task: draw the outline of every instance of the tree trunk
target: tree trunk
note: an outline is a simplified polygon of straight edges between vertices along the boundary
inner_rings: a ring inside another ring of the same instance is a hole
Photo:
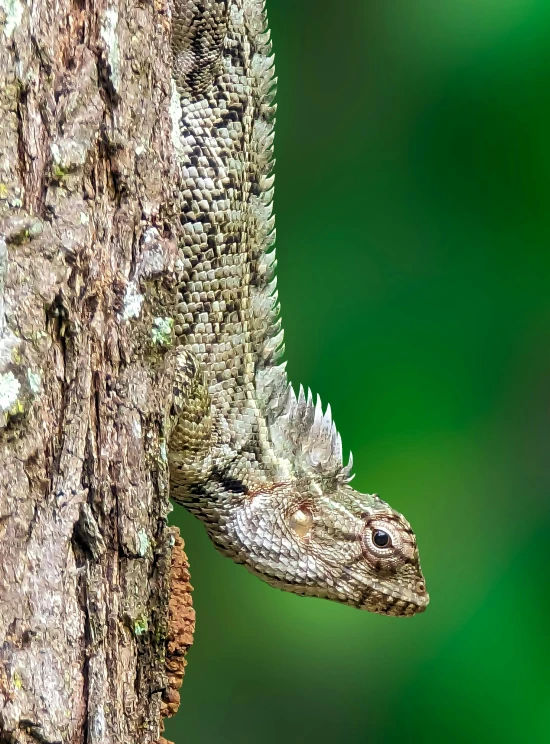
[[[177,697],[173,691],[183,673],[182,655],[191,638],[193,620],[186,564],[179,539],[165,524],[169,509],[166,452],[166,418],[171,396],[171,318],[177,262],[176,169],[171,138],[169,14],[165,5],[35,0],[0,0],[0,742],[148,743],[158,741],[161,712],[172,713]],[[171,559],[173,584],[170,626],[168,607]]]

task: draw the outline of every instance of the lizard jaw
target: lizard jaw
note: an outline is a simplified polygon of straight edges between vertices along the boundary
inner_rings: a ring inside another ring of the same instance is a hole
[[[379,614],[398,617],[408,617],[421,613],[425,611],[429,602],[429,595],[426,593],[422,595],[411,592],[407,592],[403,591],[398,594],[388,594],[374,590],[365,599],[359,608]]]

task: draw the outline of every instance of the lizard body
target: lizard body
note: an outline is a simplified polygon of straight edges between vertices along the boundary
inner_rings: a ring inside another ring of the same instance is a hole
[[[173,74],[180,106],[179,140],[182,198],[182,259],[175,326],[178,348],[175,391],[169,452],[172,497],[200,518],[218,549],[272,585],[295,593],[327,598],[383,614],[405,616],[424,610],[428,602],[414,535],[407,521],[376,495],[356,493],[350,486],[352,462],[343,466],[341,439],[331,419],[330,406],[326,411],[301,388],[297,397],[288,381],[282,357],[283,339],[275,279],[274,220],[272,213],[273,177],[274,73],[270,39],[263,0],[174,0],[172,24]]]

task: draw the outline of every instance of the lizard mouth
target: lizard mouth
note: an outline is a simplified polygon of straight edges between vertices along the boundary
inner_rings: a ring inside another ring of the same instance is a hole
[[[425,592],[422,594],[406,591],[402,591],[398,596],[387,594],[376,590],[369,593],[361,604],[359,608],[379,614],[398,617],[409,617],[424,612],[429,604],[429,595]]]

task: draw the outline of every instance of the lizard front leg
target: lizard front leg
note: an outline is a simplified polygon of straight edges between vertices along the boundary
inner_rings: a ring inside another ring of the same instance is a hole
[[[179,503],[187,504],[190,499],[190,491],[208,480],[211,460],[210,454],[212,435],[212,407],[209,393],[200,364],[192,352],[181,346],[176,352],[173,385],[173,399],[170,415],[169,452],[168,456],[171,479],[171,497]]]

